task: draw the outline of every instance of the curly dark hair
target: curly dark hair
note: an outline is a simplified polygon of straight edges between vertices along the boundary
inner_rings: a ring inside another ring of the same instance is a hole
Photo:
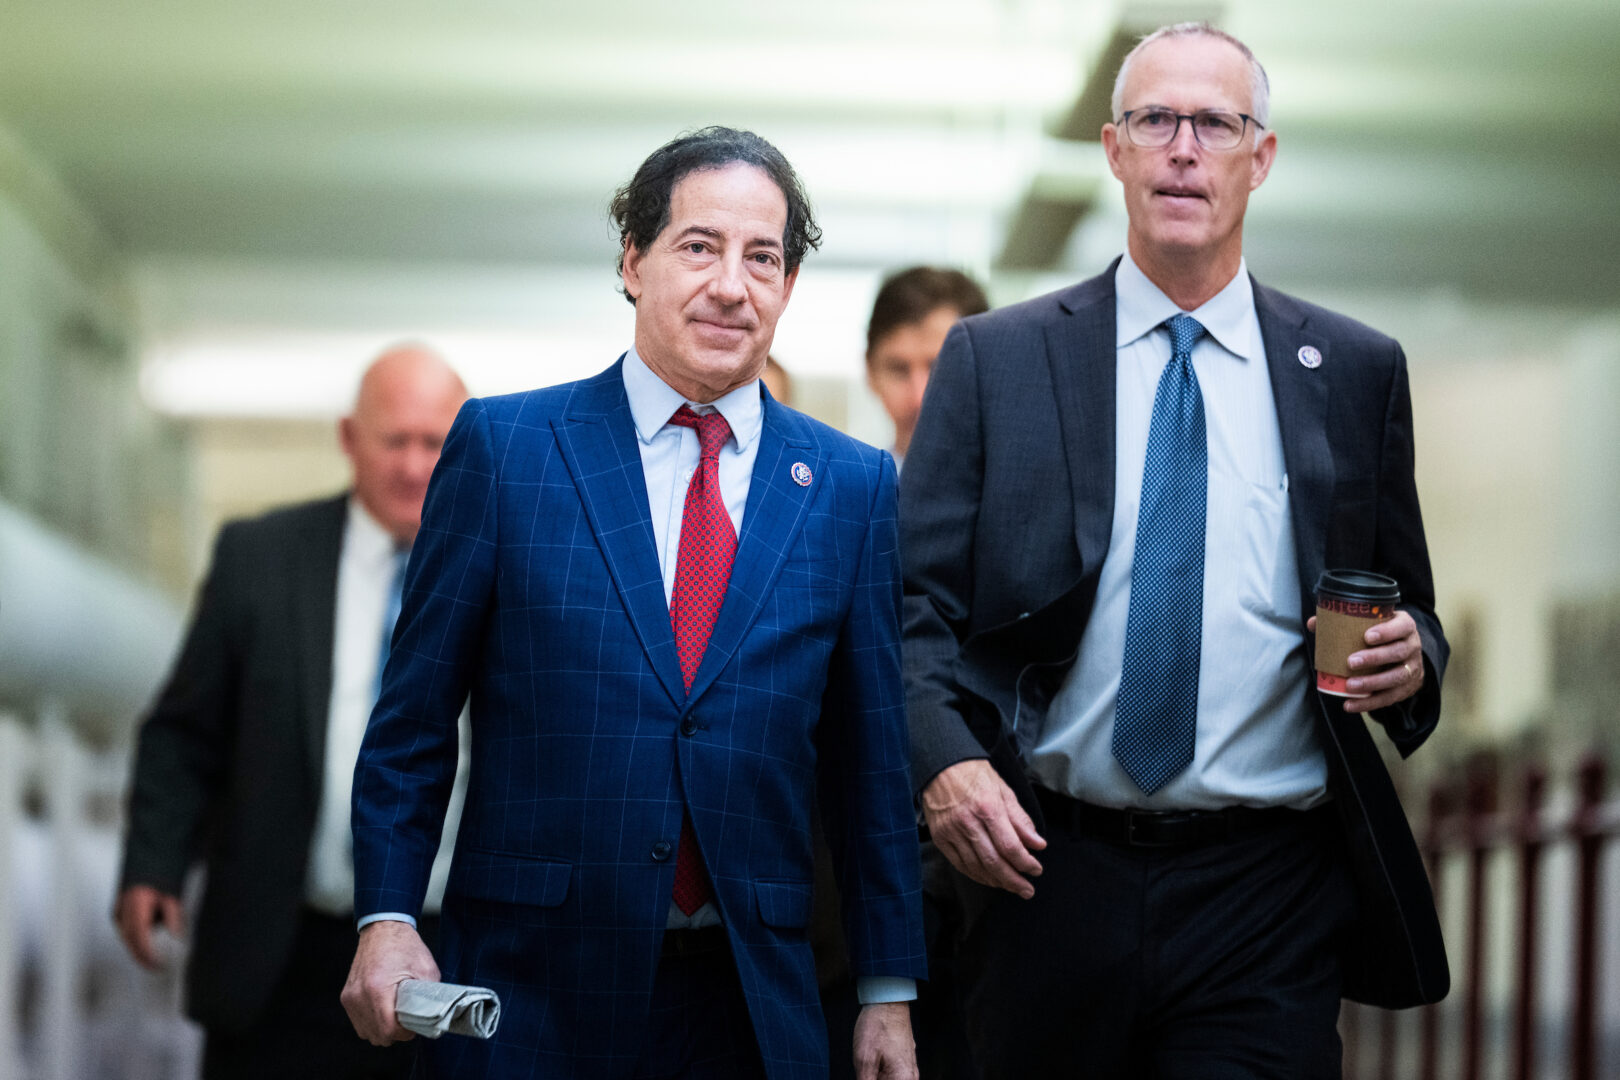
[[[781,191],[788,205],[783,240],[786,273],[796,270],[809,250],[820,246],[822,234],[814,219],[808,196],[792,166],[774,145],[753,132],[714,125],[678,136],[649,155],[630,180],[614,194],[609,213],[620,233],[620,249],[616,267],[622,275],[625,252],[631,244],[645,252],[669,223],[672,193],[677,183],[692,172],[722,168],[737,162],[753,166],[765,173]],[[635,297],[625,296],[633,306]]]

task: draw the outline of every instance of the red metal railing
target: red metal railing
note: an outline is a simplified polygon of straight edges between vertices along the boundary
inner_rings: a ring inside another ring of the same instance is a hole
[[[1579,763],[1573,773],[1573,809],[1556,815],[1548,812],[1549,774],[1538,762],[1525,765],[1505,784],[1495,758],[1482,755],[1469,763],[1460,782],[1439,782],[1429,791],[1427,820],[1418,833],[1441,912],[1457,913],[1441,889],[1460,876],[1442,871],[1460,867],[1466,890],[1459,927],[1454,920],[1445,926],[1455,974],[1463,976],[1448,1002],[1422,1010],[1413,1023],[1388,1012],[1347,1005],[1343,1016],[1347,1080],[1437,1079],[1442,1076],[1479,1080],[1490,1049],[1486,1044],[1492,1006],[1488,975],[1504,969],[1511,971],[1511,1072],[1513,1080],[1536,1080],[1543,1059],[1561,1058],[1557,1075],[1572,1080],[1599,1080],[1600,999],[1598,980],[1606,930],[1600,876],[1607,843],[1620,833],[1620,800],[1605,803],[1608,775],[1603,757],[1592,753]],[[1546,940],[1543,933],[1570,934],[1569,1009],[1561,1046],[1539,1046]],[[1552,845],[1568,845],[1573,854],[1569,918],[1552,920],[1542,931],[1546,887],[1545,856]],[[1513,905],[1514,942],[1511,956],[1493,955],[1489,947],[1493,911],[1507,902]],[[1492,860],[1510,858],[1515,882],[1511,890],[1491,891]],[[1455,1045],[1442,1045],[1442,1026],[1458,1034]],[[1511,792],[1509,810],[1501,807],[1503,792]]]
[[[1602,802],[1606,777],[1605,763],[1595,755],[1583,761],[1578,774],[1578,805],[1569,830],[1577,845],[1575,986],[1572,1022],[1571,1080],[1597,1080],[1596,1052],[1597,1016],[1596,974],[1600,942],[1598,935],[1598,881],[1602,848],[1605,840],[1613,831],[1613,814],[1606,814]]]

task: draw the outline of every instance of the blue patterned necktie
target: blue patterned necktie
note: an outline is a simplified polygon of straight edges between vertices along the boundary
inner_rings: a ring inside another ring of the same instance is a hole
[[[1117,700],[1112,749],[1121,766],[1143,792],[1151,795],[1194,761],[1201,641],[1207,495],[1207,447],[1204,408],[1190,353],[1205,328],[1189,315],[1177,315],[1167,322],[1174,350],[1156,388],[1143,476],[1128,608],[1122,674]]]
[[[379,656],[376,671],[373,699],[373,704],[380,695],[383,673],[390,654],[393,632],[402,607],[402,597],[404,576],[409,554],[409,548],[395,551],[392,557],[392,571],[382,625]]]

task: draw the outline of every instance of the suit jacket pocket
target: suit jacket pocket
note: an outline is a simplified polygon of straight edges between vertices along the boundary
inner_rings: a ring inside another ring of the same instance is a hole
[[[760,918],[765,925],[780,929],[800,929],[808,926],[812,907],[812,883],[808,881],[786,880],[758,880],[753,885]]]
[[[458,853],[454,885],[454,892],[469,898],[542,907],[556,907],[565,900],[573,868],[569,862],[533,856],[476,849],[469,849]]]

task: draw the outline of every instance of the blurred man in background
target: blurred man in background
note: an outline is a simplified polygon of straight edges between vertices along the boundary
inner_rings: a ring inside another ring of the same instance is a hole
[[[979,285],[960,271],[920,266],[894,273],[883,282],[874,301],[867,333],[866,365],[868,382],[895,426],[894,457],[903,464],[919,414],[925,390],[937,356],[949,330],[962,317],[988,311],[988,301]]]
[[[354,1036],[338,998],[354,950],[353,876],[348,815],[353,769],[396,617],[404,561],[417,532],[427,483],[466,389],[458,376],[432,350],[413,344],[388,349],[366,369],[352,413],[339,422],[340,445],[352,464],[353,489],[335,497],[292,506],[223,527],[177,665],[140,730],[116,922],[131,955],[149,969],[161,964],[154,928],[183,933],[182,886],[190,866],[201,860],[208,870],[188,970],[188,1013],[206,1029],[203,1075],[211,1080],[296,1076],[346,1078],[405,1077],[412,1063],[408,1048],[373,1048]],[[440,893],[454,829],[448,829],[436,886]]]
[[[1393,1008],[1434,1001],[1446,993],[1449,975],[1426,873],[1366,722],[1369,713],[1405,756],[1435,730],[1448,648],[1438,620],[1413,470],[1412,420],[1405,357],[1396,342],[1357,322],[1255,283],[1245,271],[1242,228],[1249,196],[1267,177],[1276,153],[1265,73],[1246,45],[1206,24],[1184,24],[1149,35],[1123,62],[1102,141],[1129,217],[1127,253],[1103,274],[1059,292],[961,322],[946,340],[911,451],[902,492],[908,694],[916,781],[932,837],[953,864],[973,919],[961,956],[971,1041],[986,1077],[1331,1078],[1342,1072],[1336,1025],[1341,995]],[[1318,696],[1307,649],[1314,584],[1325,567],[1374,570],[1397,578],[1405,601],[1350,657],[1352,702]]]

